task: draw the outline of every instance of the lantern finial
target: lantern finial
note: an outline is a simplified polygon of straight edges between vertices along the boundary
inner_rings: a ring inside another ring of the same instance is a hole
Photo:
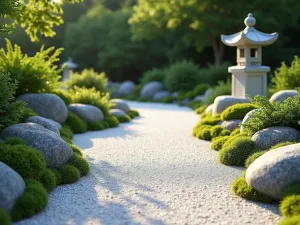
[[[256,22],[256,19],[254,18],[252,13],[249,13],[248,16],[244,21],[244,22],[247,27],[251,27],[255,26]]]

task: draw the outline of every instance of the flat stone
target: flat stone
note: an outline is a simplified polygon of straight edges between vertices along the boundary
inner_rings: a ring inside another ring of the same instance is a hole
[[[287,98],[296,96],[297,95],[297,91],[293,90],[285,90],[277,92],[271,96],[270,101],[271,102],[282,102],[280,103],[284,102]]]
[[[118,109],[124,111],[124,113],[126,113],[130,110],[129,106],[126,101],[125,101],[121,99],[114,99],[110,100],[110,103],[112,103],[111,109]]]
[[[247,103],[250,101],[246,98],[231,96],[227,95],[229,96],[219,96],[214,100],[214,104],[213,113],[212,111],[213,116],[214,116],[221,113],[230,106],[241,103]]]
[[[224,121],[221,123],[221,127],[225,129],[227,129],[231,131],[236,130],[234,129],[238,128],[239,124],[243,121],[241,120],[227,120],[229,121]]]
[[[98,121],[102,121],[104,117],[102,111],[98,108],[92,105],[75,103],[77,104],[72,104],[68,106],[68,109],[82,119],[87,122]]]
[[[163,90],[163,86],[161,82],[155,81],[151,81],[153,82],[150,82],[145,85],[144,86],[141,91],[140,96],[142,98],[148,99],[152,99],[155,94]]]
[[[110,112],[110,114],[117,117],[121,117],[126,116],[125,112],[119,109],[111,109]]]
[[[60,133],[55,121],[38,116],[31,116],[33,117],[29,117],[26,121],[27,122],[35,123],[40,125],[47,129],[52,131],[60,136]]]

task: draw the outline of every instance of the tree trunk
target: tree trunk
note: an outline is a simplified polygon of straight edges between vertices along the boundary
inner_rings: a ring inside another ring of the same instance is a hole
[[[217,66],[221,64],[223,60],[224,46],[224,45],[218,37],[214,37],[212,40],[212,44],[214,55],[214,60],[216,66],[217,64]]]

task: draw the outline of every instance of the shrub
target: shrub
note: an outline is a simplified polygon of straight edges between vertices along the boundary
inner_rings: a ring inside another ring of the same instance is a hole
[[[59,171],[61,175],[62,184],[69,184],[77,182],[80,178],[80,174],[79,170],[75,167],[71,165],[65,164],[59,168]]]
[[[30,117],[34,116],[38,116],[38,114],[37,114],[30,108],[25,107],[21,109],[20,110],[20,115],[21,115],[19,119],[19,122],[24,122]]]
[[[245,167],[248,168],[252,162],[253,162],[262,155],[266,153],[268,151],[261,151],[257,152],[253,154],[248,157],[245,163]]]
[[[282,215],[287,217],[296,216],[300,214],[300,195],[291,195],[289,196],[284,198],[280,204],[280,211]]]
[[[211,137],[214,138],[219,136],[223,130],[223,129],[220,125],[216,125],[214,126],[210,129]]]
[[[81,148],[80,148],[77,146],[73,144],[70,144],[71,149],[72,147],[73,152],[81,156],[83,155]]]
[[[114,127],[118,127],[119,123],[118,119],[114,116],[109,116],[105,117],[103,121],[107,123],[108,123],[109,127],[114,128]]]
[[[143,78],[142,76],[141,82],[142,86],[143,86],[148,83],[154,81],[158,81],[162,83],[163,83],[167,73],[167,71],[166,69],[162,69],[154,68],[152,69],[147,71],[143,73]]]
[[[211,92],[204,100],[204,104],[209,105],[213,103],[214,103],[215,98],[222,95],[231,95],[231,84],[228,80],[228,82],[219,82],[218,86],[214,87]]]
[[[166,96],[162,101],[162,102],[167,104],[168,103],[173,103],[174,101],[174,100],[173,96]]]
[[[91,131],[103,130],[105,129],[105,125],[101,122],[103,121],[90,121],[92,122],[88,122],[88,130]]]
[[[171,65],[169,69],[167,70],[167,74],[165,78],[165,86],[168,90],[172,92],[177,91],[188,91],[194,89],[197,84],[201,81],[200,78],[200,70],[198,66],[192,62],[188,61],[181,61],[183,62],[178,62]]]
[[[68,89],[73,89],[74,87],[85,88],[89,89],[92,88],[102,93],[107,92],[107,82],[108,80],[105,73],[103,72],[99,74],[97,73],[92,69],[86,69],[79,73],[71,73],[70,78],[65,83]]]
[[[220,136],[229,136],[231,133],[231,131],[227,129],[223,129],[219,135]]]
[[[0,72],[0,125],[0,131],[5,128],[16,123],[21,120],[22,114],[22,110],[24,110],[25,104],[26,103],[20,102],[15,102],[14,95],[16,91],[17,87],[17,82],[12,82],[12,81],[9,74],[7,73]]]
[[[66,105],[67,105],[71,104],[72,100],[72,98],[71,94],[66,91],[58,89],[54,90],[53,89],[52,93],[58,96],[63,100]]]
[[[55,169],[50,169],[54,175],[55,176],[55,180],[56,186],[57,186],[61,185],[62,181],[61,175],[59,171]]]
[[[42,153],[28,146],[24,145],[6,145],[4,144],[0,146],[0,161],[8,165],[9,166],[22,176],[23,179],[29,179],[27,178],[37,179],[41,176],[46,167],[46,162],[44,157]]]
[[[202,105],[202,102],[197,100],[193,100],[189,102],[188,106],[194,110],[198,108]]]
[[[192,97],[201,96],[199,95],[204,95],[207,89],[208,90],[210,87],[210,85],[206,84],[199,84],[193,89],[192,93]]]
[[[16,137],[9,137],[11,138],[7,138],[4,143],[8,145],[25,145],[25,143],[23,139]]]
[[[80,176],[85,176],[89,174],[90,170],[90,166],[87,160],[77,154],[73,154],[71,158],[68,163],[69,165],[73,166],[79,170],[80,174]]]
[[[0,224],[3,225],[11,225],[11,219],[9,215],[2,209],[0,207]]]
[[[248,200],[266,203],[270,203],[274,201],[269,197],[257,191],[253,188],[249,186],[248,185],[246,182],[245,177],[241,177],[237,179],[232,183],[231,188],[232,190],[236,195]]]
[[[278,224],[281,225],[300,225],[300,216],[295,216],[291,217],[285,218]]]
[[[222,149],[223,144],[229,139],[229,136],[220,136],[222,137],[215,138],[212,142],[210,148],[211,146],[211,149],[218,151]]]
[[[290,67],[288,67],[284,61],[281,66],[281,67],[276,69],[274,76],[272,79],[272,84],[270,92],[273,93],[283,90],[290,90],[296,88],[300,86],[300,60],[298,56],[295,56],[293,61],[292,62]]]
[[[68,113],[67,121],[66,119],[65,124],[69,126],[73,133],[83,133],[87,131],[87,126],[86,122],[79,117],[75,114],[70,111]]]
[[[57,185],[56,182],[56,177],[54,173],[49,169],[45,169],[41,176],[37,179],[40,183],[42,183],[45,188],[48,192],[52,191],[56,186]]]
[[[300,185],[298,182],[297,184],[293,184],[288,186],[284,191],[283,196],[283,198],[294,195],[299,195],[300,197]]]
[[[289,141],[285,142],[279,143],[271,147],[270,150],[272,150],[282,147],[289,145],[295,144],[298,142],[294,142]]]
[[[134,118],[139,116],[139,112],[135,110],[132,110],[132,109],[128,111],[127,114],[129,117],[133,119]]]
[[[120,124],[121,123],[126,123],[131,121],[131,118],[127,115],[119,117],[117,117],[117,118]]]
[[[63,125],[62,129],[59,130],[61,138],[67,142],[68,143],[72,144],[73,133],[70,127],[66,125]]]
[[[243,120],[243,119],[247,113],[254,109],[257,109],[258,107],[252,104],[248,103],[243,103],[239,104],[236,104],[229,107],[221,114],[221,119],[224,120]]]
[[[228,72],[228,68],[230,65],[231,64],[227,62],[220,65],[209,65],[209,67],[204,69],[201,69],[201,73],[204,78],[205,76],[205,82],[209,84],[213,85],[217,84],[218,81],[225,81],[227,80],[229,75]]]
[[[26,185],[26,187],[24,193],[18,198],[14,207],[11,213],[11,214],[13,221],[18,221],[22,219],[30,217],[44,210],[47,205],[48,201],[48,197],[47,192],[41,183],[37,181],[29,179],[25,181]]]
[[[139,84],[140,85],[136,85],[134,90],[132,94],[132,95],[127,98],[129,100],[136,100],[140,97],[140,93],[143,87],[143,85]]]
[[[94,88],[89,89],[85,88],[80,88],[75,86],[72,90],[71,92],[72,96],[72,103],[76,103],[89,104],[99,108],[105,116],[109,116],[109,100],[110,98],[109,93],[103,93],[98,91]]]
[[[250,138],[246,137],[241,137],[233,140],[232,143],[227,146],[222,148],[219,152],[219,161],[223,164],[233,166],[244,166],[246,161],[247,157],[256,151],[257,151],[255,147],[254,143]]]
[[[38,53],[31,57],[27,55],[22,53],[21,48],[17,45],[12,45],[10,41],[6,38],[6,46],[7,50],[3,49],[0,50],[0,70],[10,73],[12,79],[18,81],[18,87],[16,91],[16,96],[19,96],[25,93],[37,93],[52,92],[52,90],[56,90],[58,86],[59,74],[63,71],[56,65],[59,61],[59,57],[63,49],[58,49],[50,56],[49,54],[53,52],[55,48],[53,47],[46,49],[45,50],[43,45]]]

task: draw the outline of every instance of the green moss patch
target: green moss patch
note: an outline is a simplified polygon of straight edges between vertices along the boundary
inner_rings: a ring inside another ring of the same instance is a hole
[[[39,178],[38,181],[43,184],[43,185],[48,192],[50,192],[55,188],[57,184],[56,183],[56,177],[54,173],[49,169],[45,169],[43,173]]]
[[[300,214],[299,216],[295,216],[287,218],[285,218],[278,224],[281,225],[300,225]]]
[[[82,149],[77,146],[73,144],[70,144],[71,149],[72,147],[73,152],[81,156],[83,155],[82,150]]]
[[[248,157],[245,163],[245,167],[248,168],[252,162],[253,162],[262,155],[266,153],[268,151],[261,151],[257,152],[253,154]]]
[[[26,145],[23,139],[15,137],[9,137],[11,138],[7,138],[4,143],[8,145]]]
[[[132,109],[128,111],[127,114],[131,119],[135,118],[139,116],[139,112],[135,110]]]
[[[59,169],[60,175],[61,173],[61,178],[62,184],[69,184],[77,182],[80,178],[80,174],[79,170],[75,167],[71,165],[66,165],[68,164],[61,166]]]
[[[296,216],[300,214],[300,195],[291,195],[289,196],[284,198],[280,204],[280,211],[282,215],[287,217]]]
[[[222,137],[215,138],[212,142],[210,148],[211,146],[211,149],[218,151],[222,149],[223,144],[229,139],[229,136],[220,136]]]
[[[253,104],[247,103],[242,103],[240,104],[236,104],[229,107],[223,112],[222,111],[221,118],[223,120],[243,120],[246,114],[252,110],[259,108]]]
[[[282,147],[289,145],[295,144],[298,142],[294,142],[286,141],[288,142],[283,142],[275,145],[270,148],[270,150],[272,150]]]
[[[62,129],[60,129],[60,134],[61,138],[67,142],[67,143],[72,144],[73,133],[70,127],[66,125],[63,125]]]
[[[119,117],[117,117],[117,118],[120,124],[121,123],[126,123],[131,121],[131,118],[127,115]]]
[[[83,133],[87,131],[87,126],[86,122],[79,117],[73,113],[69,111],[68,114],[67,121],[66,119],[65,124],[69,126],[69,127],[72,131],[72,132],[76,134],[77,133]]]
[[[50,169],[54,175],[55,177],[55,181],[57,186],[61,185],[62,181],[62,179],[61,175],[59,171],[55,169]]]
[[[88,122],[88,130],[91,131],[97,131],[104,130],[105,128],[105,126],[102,121],[90,121],[92,122]]]
[[[7,212],[6,212],[2,209],[0,207],[0,224],[3,225],[11,225],[12,223],[10,217]]]
[[[77,154],[73,154],[73,155],[69,161],[68,164],[73,166],[79,170],[80,174],[80,176],[85,176],[89,174],[90,170],[90,166],[87,160]]]
[[[109,126],[111,128],[118,127],[119,123],[118,119],[114,116],[109,116],[104,118],[104,122],[106,122]]]

